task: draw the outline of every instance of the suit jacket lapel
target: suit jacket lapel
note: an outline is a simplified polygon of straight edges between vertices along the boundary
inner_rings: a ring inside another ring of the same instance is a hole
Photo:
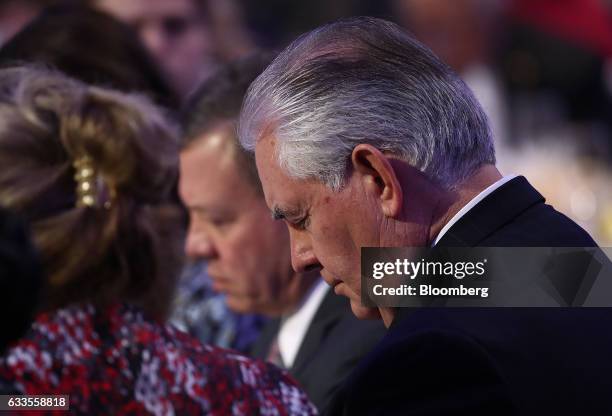
[[[471,209],[452,226],[438,242],[437,246],[457,247],[466,246],[476,246],[484,239],[515,218],[521,213],[535,204],[545,202],[544,197],[528,183],[524,176],[520,176],[511,180],[494,191]]]
[[[325,296],[310,325],[305,335],[292,367],[289,372],[295,376],[305,369],[307,365],[314,356],[330,330],[341,318],[346,310],[350,307],[347,299],[341,296],[338,296],[330,290]]]

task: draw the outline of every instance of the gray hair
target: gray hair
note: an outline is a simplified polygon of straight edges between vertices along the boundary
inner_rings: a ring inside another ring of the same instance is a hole
[[[494,146],[486,115],[464,82],[429,50],[393,23],[374,18],[359,17],[339,21],[321,27],[301,36],[281,53],[250,87],[244,102],[239,123],[239,138],[244,148],[253,151],[258,140],[271,133],[276,139],[276,156],[281,167],[289,176],[299,179],[314,178],[338,191],[344,184],[352,151],[357,144],[366,143],[413,166],[444,187],[453,188],[484,164],[495,163]]]

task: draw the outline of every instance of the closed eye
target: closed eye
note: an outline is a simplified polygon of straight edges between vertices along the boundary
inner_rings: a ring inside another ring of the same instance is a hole
[[[308,226],[310,221],[310,217],[311,216],[307,215],[301,219],[290,223],[293,227],[299,230],[305,230]]]
[[[302,230],[306,229],[309,225],[310,221],[310,217],[307,211],[304,215],[303,210],[297,209],[283,209],[278,207],[274,207],[272,211],[272,218],[275,220],[284,220],[287,225],[295,229]]]
[[[216,227],[221,227],[232,223],[233,221],[233,219],[229,218],[212,218],[211,220],[210,218],[210,223]]]

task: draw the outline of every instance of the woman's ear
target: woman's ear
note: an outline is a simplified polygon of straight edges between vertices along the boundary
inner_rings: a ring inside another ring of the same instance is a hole
[[[396,218],[400,215],[403,203],[403,193],[400,182],[392,165],[387,157],[375,147],[368,144],[359,144],[353,150],[351,156],[351,162],[354,173],[362,183],[366,192],[371,193],[379,200],[383,214],[388,217],[392,218]]]

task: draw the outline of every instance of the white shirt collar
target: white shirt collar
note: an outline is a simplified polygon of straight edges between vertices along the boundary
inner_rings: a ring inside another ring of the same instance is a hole
[[[436,237],[433,242],[432,247],[436,245],[448,230],[462,217],[470,210],[480,202],[486,197],[494,191],[506,183],[513,179],[519,175],[509,175],[505,176],[489,186],[481,192],[460,209],[442,229]]]
[[[279,349],[284,365],[288,368],[292,367],[300,347],[307,331],[319,307],[330,288],[321,277],[317,282],[314,283],[302,302],[300,307],[293,313],[281,319],[280,328],[278,334],[278,343]]]

